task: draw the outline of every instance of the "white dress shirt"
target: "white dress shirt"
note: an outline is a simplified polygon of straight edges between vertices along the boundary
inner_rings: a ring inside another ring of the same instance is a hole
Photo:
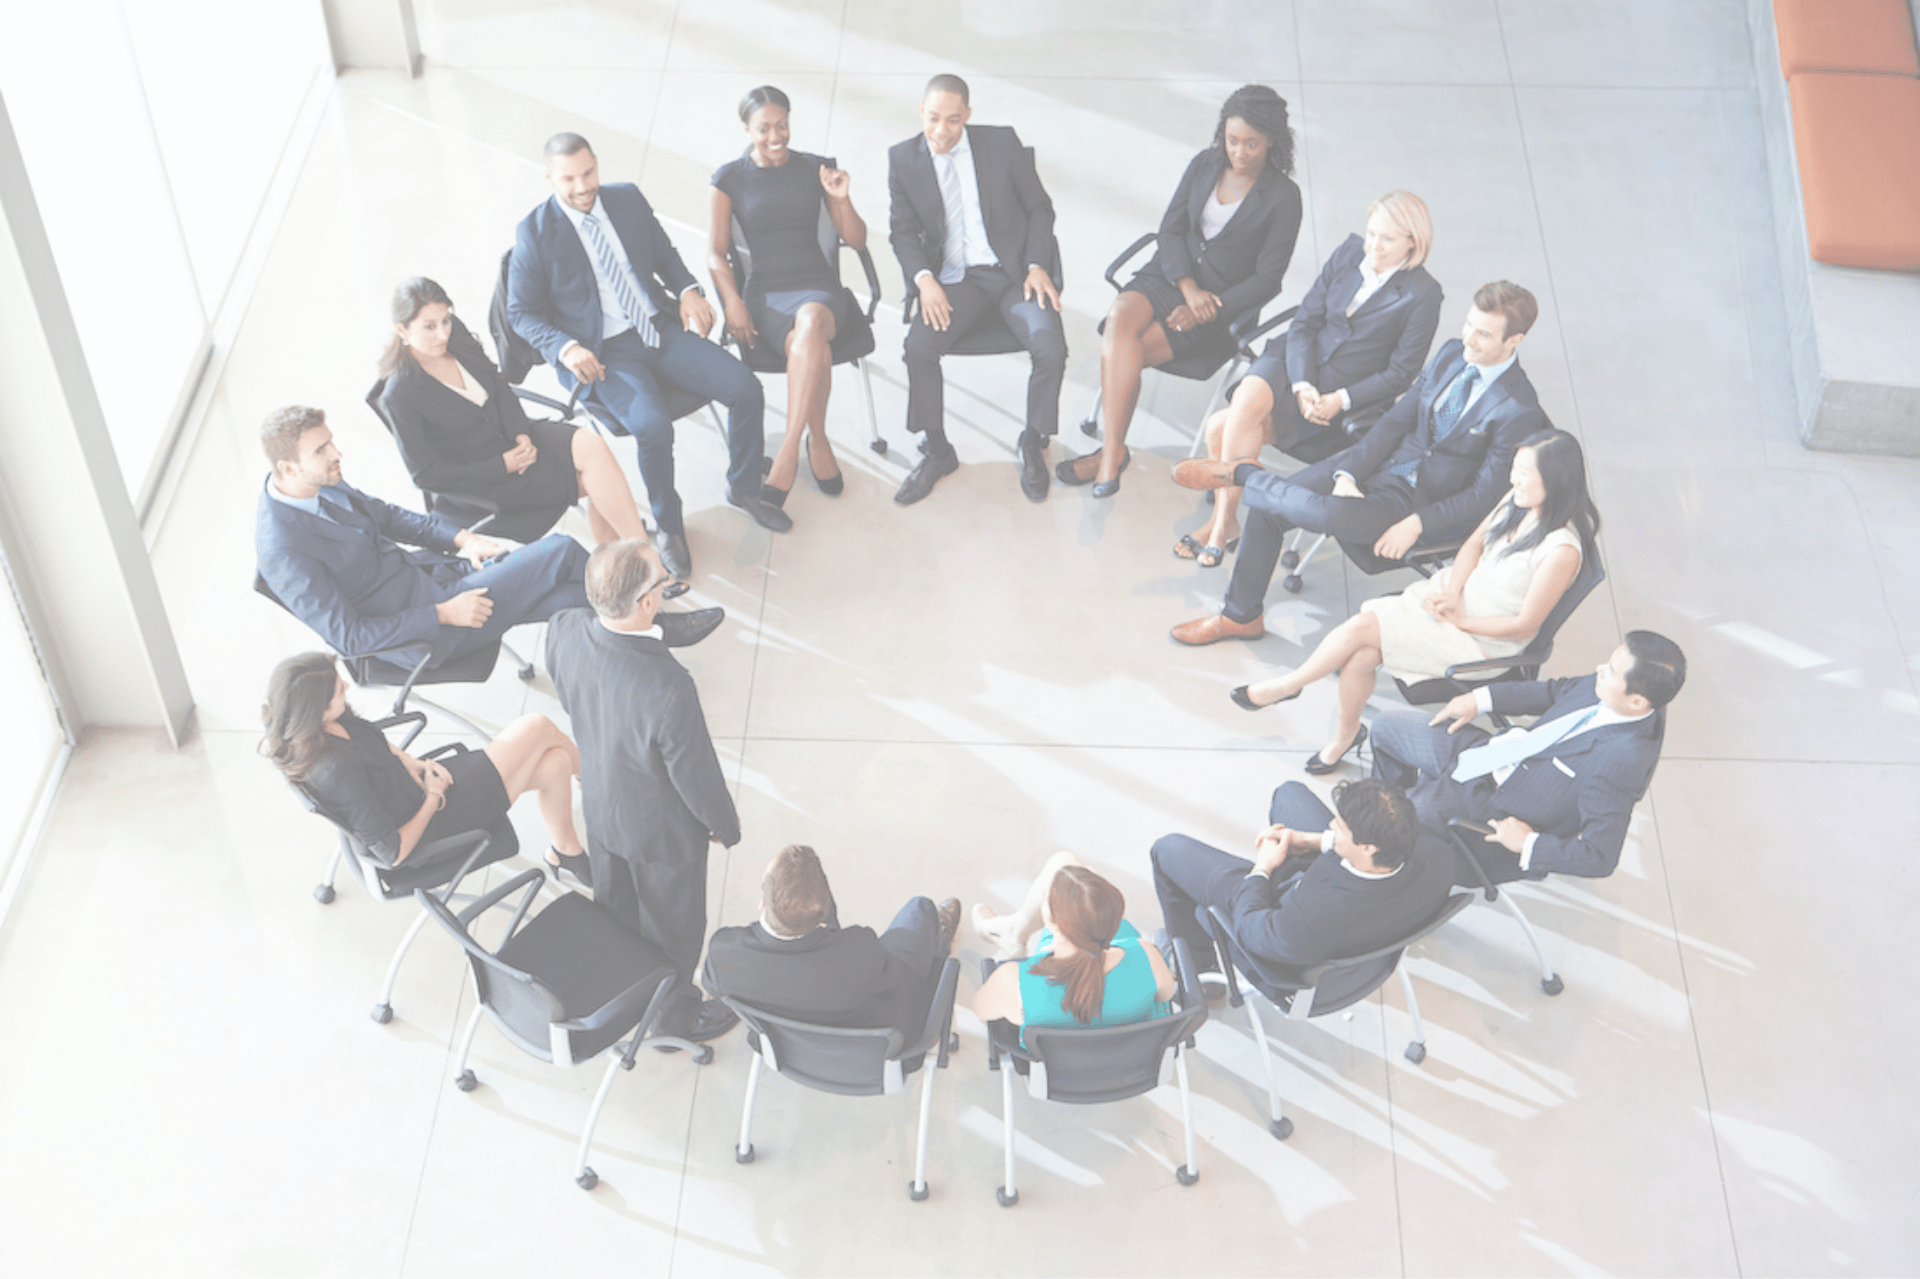
[[[582,226],[583,219],[588,216],[561,200],[560,206],[574,228],[593,272],[602,312],[602,340],[633,329],[633,325],[620,313],[611,281],[605,276],[596,253]],[[597,196],[591,214],[598,217],[614,255],[632,276],[635,289],[645,297],[647,281],[635,272],[619,235]],[[581,344],[574,340],[561,349],[562,360],[568,351]],[[698,291],[697,283],[682,291],[681,298],[688,291]]]
[[[944,182],[957,180],[963,211],[960,232],[965,267],[998,265],[998,260],[989,244],[982,211],[977,176],[968,135],[963,129],[959,141],[948,152],[930,156],[936,168],[936,181],[944,197]],[[916,285],[923,276],[938,273],[924,268],[913,277]],[[945,231],[950,241],[957,228],[948,226]],[[951,171],[951,177],[941,167]]]

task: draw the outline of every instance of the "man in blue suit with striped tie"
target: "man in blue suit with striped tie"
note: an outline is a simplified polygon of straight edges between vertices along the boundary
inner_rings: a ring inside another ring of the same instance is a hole
[[[666,394],[675,387],[728,406],[728,500],[774,533],[791,529],[791,518],[761,497],[764,398],[757,380],[744,364],[704,338],[715,324],[715,313],[635,184],[600,185],[596,155],[581,135],[560,132],[545,144],[546,176],[556,193],[520,222],[508,272],[508,316],[513,328],[548,360],[569,391],[581,384],[636,439],[639,467],[656,518],[659,554],[670,575],[684,579],[692,573],[680,498],[674,487],[673,428]]]
[[[1478,858],[1495,883],[1558,873],[1597,878],[1613,873],[1621,855],[1633,807],[1647,789],[1664,740],[1665,708],[1686,681],[1686,657],[1673,641],[1652,631],[1633,631],[1594,674],[1574,679],[1494,683],[1454,698],[1427,722],[1419,714],[1383,715],[1373,724],[1374,776],[1407,789],[1424,824],[1437,827],[1460,818],[1488,829]],[[1533,727],[1492,737],[1472,722],[1478,715],[1539,715]],[[1479,883],[1469,867],[1459,867],[1455,882],[1470,886]]]

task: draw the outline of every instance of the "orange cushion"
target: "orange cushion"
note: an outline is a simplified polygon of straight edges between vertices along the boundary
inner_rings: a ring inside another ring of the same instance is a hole
[[[1803,73],[1792,77],[1789,83],[1796,150],[1811,258],[1835,265],[1920,271],[1920,80],[1881,75]]]
[[[1868,72],[1920,76],[1920,54],[1916,54],[1915,33],[1907,0],[1774,0],[1774,12],[1783,77],[1810,71]]]

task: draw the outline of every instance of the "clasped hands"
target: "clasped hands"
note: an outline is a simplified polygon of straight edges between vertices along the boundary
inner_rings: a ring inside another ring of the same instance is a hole
[[[1256,837],[1254,868],[1259,873],[1270,875],[1290,856],[1318,854],[1323,838],[1317,834],[1293,830],[1282,824],[1272,824]]]
[[[537,459],[537,448],[529,436],[523,433],[515,437],[517,443],[503,454],[503,461],[508,472],[516,475],[525,473]]]
[[[402,761],[415,782],[428,795],[443,795],[452,782],[450,772],[443,766],[433,760],[419,759],[402,753]]]
[[[1218,296],[1200,287],[1189,276],[1178,283],[1186,302],[1169,313],[1164,323],[1172,331],[1183,332],[1210,322],[1219,314],[1220,300]]]
[[[1304,386],[1295,393],[1301,416],[1313,425],[1327,426],[1346,408],[1339,390],[1325,393]]]

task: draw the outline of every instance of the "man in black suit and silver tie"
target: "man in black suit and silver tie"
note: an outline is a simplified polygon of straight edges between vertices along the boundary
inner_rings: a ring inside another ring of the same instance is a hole
[[[929,80],[921,105],[922,134],[894,146],[889,151],[890,239],[908,285],[918,291],[919,309],[904,344],[909,386],[908,430],[923,435],[923,458],[896,493],[895,502],[908,505],[926,498],[937,481],[958,468],[958,459],[945,433],[941,358],[989,315],[999,314],[1029,353],[1032,362],[1025,429],[1019,438],[1022,490],[1031,501],[1043,500],[1050,482],[1044,453],[1058,426],[1059,400],[1067,353],[1062,324],[1053,208],[1027,149],[1010,126],[972,126],[969,89],[961,77],[942,74]]]
[[[664,646],[655,620],[661,591],[671,580],[638,537],[604,544],[587,561],[584,589],[593,609],[575,608],[554,615],[547,626],[546,655],[555,690],[579,743],[589,862],[596,901],[663,950],[675,968],[676,985],[660,1019],[663,1033],[701,1042],[725,1032],[738,1018],[718,1000],[702,1001],[692,981],[705,939],[708,846],[713,841],[732,848],[741,837],[738,815],[709,734],[693,679]]]
[[[1598,878],[1611,874],[1619,862],[1633,807],[1647,789],[1663,743],[1666,707],[1687,677],[1685,655],[1672,640],[1651,631],[1632,631],[1595,674],[1573,679],[1491,684],[1453,699],[1428,722],[1418,714],[1384,715],[1373,723],[1374,776],[1408,788],[1424,823],[1435,827],[1457,818],[1488,828],[1479,859],[1495,883],[1559,873]],[[1471,723],[1480,713],[1539,715],[1532,728],[1494,737]],[[1469,886],[1479,883],[1469,868],[1460,867],[1455,880]]]

